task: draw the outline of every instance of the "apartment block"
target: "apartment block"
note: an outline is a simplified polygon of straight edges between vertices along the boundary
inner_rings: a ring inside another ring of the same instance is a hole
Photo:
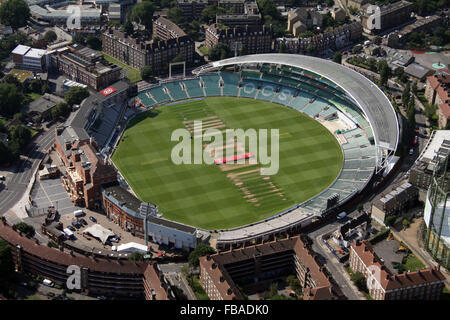
[[[392,274],[377,255],[374,251],[372,245],[367,241],[356,241],[351,244],[350,251],[349,264],[354,273],[361,272],[367,280],[367,286],[371,297],[375,300],[439,300],[444,286],[445,276],[440,272],[439,268],[433,267],[412,272],[405,272],[401,274]]]

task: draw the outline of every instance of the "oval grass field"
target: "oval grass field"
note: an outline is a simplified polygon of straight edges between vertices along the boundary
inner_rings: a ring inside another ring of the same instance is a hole
[[[309,199],[327,188],[338,176],[343,164],[343,154],[340,145],[331,133],[317,121],[295,110],[273,103],[252,99],[224,97],[211,97],[200,100],[184,102],[163,106],[139,115],[131,120],[112,158],[115,164],[140,199],[157,205],[164,218],[201,228],[213,230],[237,227],[264,219]],[[242,166],[225,166],[201,164],[185,164],[175,165],[171,159],[172,148],[179,142],[171,142],[172,131],[179,128],[190,129],[193,120],[202,120],[205,127],[221,130],[230,129],[279,129],[279,170],[276,175],[260,176],[259,169],[264,165]]]

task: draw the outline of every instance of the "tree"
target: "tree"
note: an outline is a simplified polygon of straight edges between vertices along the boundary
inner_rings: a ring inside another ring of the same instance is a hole
[[[179,25],[184,23],[185,22],[185,18],[183,10],[179,7],[172,7],[174,8],[170,8],[167,13],[167,18],[176,24],[178,24]]]
[[[51,110],[52,118],[55,119],[59,117],[64,117],[64,118],[68,116],[71,110],[71,109],[67,103],[60,103]]]
[[[377,45],[380,45],[382,41],[382,38],[379,36],[377,36],[373,39],[373,43]]]
[[[385,86],[387,85],[388,80],[391,75],[392,72],[386,60],[384,58],[377,63],[377,69],[380,75],[380,79],[382,84]]]
[[[351,279],[360,291],[367,291],[367,286],[366,281],[364,276],[361,272],[357,272],[351,276]]]
[[[270,285],[269,293],[269,297],[271,298],[277,295],[278,295],[278,283],[275,282]]]
[[[89,96],[89,91],[86,89],[82,87],[75,86],[71,88],[66,92],[65,96],[65,100],[69,106],[73,106],[75,104],[80,104],[83,100]]]
[[[242,46],[239,51],[239,56],[242,56],[247,55],[247,49],[245,45],[242,45]]]
[[[181,52],[171,60],[172,63],[181,62],[185,61],[184,55]]]
[[[141,68],[140,72],[142,79],[146,79],[150,78],[153,74],[153,71],[151,66],[145,66]]]
[[[34,227],[23,222],[20,222],[14,225],[14,227],[19,231],[23,233],[28,237],[30,238],[34,236],[35,232],[35,231]]]
[[[31,92],[38,93],[40,94],[42,91],[42,84],[41,80],[37,79],[34,79],[29,82],[28,88]]]
[[[22,92],[23,90],[23,86],[22,84],[16,76],[12,74],[8,74],[4,76],[1,81],[2,83],[6,83],[13,84],[17,87],[18,91]]]
[[[30,17],[30,10],[27,4],[24,0],[7,0],[0,5],[0,22],[5,25],[8,25],[15,29],[25,26],[27,22]]]
[[[295,292],[298,296],[302,294],[302,287],[298,278],[294,275],[291,275],[286,278],[286,281],[291,289],[295,291]]]
[[[21,109],[24,98],[23,94],[19,91],[16,85],[7,83],[0,83],[0,115],[10,116],[15,113]]]
[[[396,219],[396,216],[391,215],[391,216],[386,217],[385,219],[385,223],[387,226],[391,226],[395,223]]]
[[[228,46],[222,43],[218,43],[218,44],[212,47],[209,52],[209,59],[213,61],[219,60],[220,59],[224,59],[227,57],[229,50]]]
[[[410,226],[408,225],[410,224],[408,220],[405,218],[404,220],[403,218],[402,224],[405,229]]]
[[[131,254],[128,258],[129,261],[144,261],[144,254],[137,252],[135,252]]]
[[[409,101],[407,112],[407,121],[411,128],[415,127],[415,102],[414,98],[411,97]]]
[[[363,46],[361,45],[355,45],[352,49],[352,53],[354,54],[358,54],[362,52]]]
[[[85,45],[86,43],[86,39],[82,34],[78,33],[76,33],[72,38],[72,42],[75,43],[82,44],[80,45]]]
[[[202,21],[208,23],[212,20],[215,20],[217,14],[224,14],[226,13],[226,9],[223,8],[216,5],[208,5],[202,10],[201,17]]]
[[[57,39],[57,35],[53,30],[49,30],[44,34],[44,38],[46,42],[50,43],[56,40]]]
[[[200,257],[216,253],[216,251],[211,247],[203,243],[201,243],[197,245],[197,246],[190,254],[188,260],[189,261],[189,265],[193,267],[198,267],[199,265],[199,259]]]
[[[134,28],[132,23],[128,18],[123,27],[124,32],[128,35],[130,35],[134,32]]]
[[[16,156],[13,152],[9,146],[9,144],[14,143],[10,141],[9,140],[8,144],[3,143],[3,141],[0,141],[0,164],[13,163],[15,159],[16,161]],[[20,148],[21,147],[17,148],[20,149]]]
[[[3,280],[7,280],[9,277],[14,271],[14,266],[13,257],[11,249],[11,247],[7,242],[2,239],[0,239],[0,278]]]
[[[286,53],[288,52],[287,47],[285,41],[282,41],[280,45],[279,53]]]
[[[154,10],[155,12],[155,7],[153,3],[149,1],[144,1],[140,3],[139,3],[134,6],[132,10],[131,17],[132,20],[145,26],[147,30],[151,31],[152,29],[153,17]]]
[[[410,97],[410,83],[408,82],[405,87],[402,94],[402,102],[405,109],[408,106]]]
[[[94,50],[102,50],[102,40],[98,37],[93,35],[89,35],[86,39],[86,43],[88,47]]]
[[[337,53],[336,51],[333,57],[333,61],[336,63],[341,64],[342,60],[342,54],[339,50]]]
[[[30,130],[28,127],[21,125],[17,125],[19,126],[14,126],[10,127],[9,132],[10,138],[14,141],[18,143],[21,148],[25,147],[31,139],[32,135]]]

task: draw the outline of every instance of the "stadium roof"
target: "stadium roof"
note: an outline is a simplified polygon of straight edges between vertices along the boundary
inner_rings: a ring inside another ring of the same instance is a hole
[[[388,99],[378,86],[364,76],[349,68],[325,59],[310,56],[291,54],[259,54],[257,55],[249,55],[231,58],[213,62],[196,70],[198,73],[207,72],[212,68],[224,67],[229,65],[251,63],[263,63],[287,65],[297,67],[320,75],[332,81],[341,87],[357,104],[365,114],[371,125],[374,134],[375,142],[378,147],[392,151],[396,150],[399,140],[399,129],[396,112]]]

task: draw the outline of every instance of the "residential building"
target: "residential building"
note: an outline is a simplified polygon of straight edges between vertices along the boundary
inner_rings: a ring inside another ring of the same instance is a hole
[[[402,24],[410,20],[413,4],[407,1],[402,0],[400,1],[380,6],[379,5],[379,10],[374,10],[371,4],[365,4],[362,8],[363,13],[362,16],[362,24],[365,32],[375,34],[390,28],[392,28]],[[367,9],[372,8],[372,11]]]
[[[18,45],[12,52],[12,60],[15,64],[17,68],[22,68],[27,70],[36,71],[45,71],[48,64],[47,51],[42,49],[32,48],[28,46],[22,45]]]
[[[189,20],[195,19],[199,19],[201,16],[202,12],[207,6],[218,2],[214,1],[208,0],[177,0],[177,7],[184,11],[183,12],[184,17]]]
[[[102,54],[94,50],[75,43],[65,47],[53,51],[50,56],[51,64],[50,69],[66,75],[72,80],[86,85],[95,90],[100,90],[119,80],[122,76],[122,68],[105,60]]]
[[[162,40],[176,39],[177,38],[186,36],[186,33],[177,25],[171,21],[163,17],[158,17],[153,23],[153,36],[152,34],[153,39],[158,38]]]
[[[205,47],[209,48],[209,49],[220,43],[227,45],[231,50],[235,43],[240,43],[245,47],[247,54],[267,53],[272,51],[272,27],[263,25],[261,26],[251,26],[228,28],[220,28],[217,24],[213,24],[206,29],[205,42]]]
[[[418,189],[410,183],[406,182],[402,184],[393,188],[386,194],[384,193],[376,197],[372,204],[372,218],[383,224],[386,216],[395,215],[401,212],[407,208],[415,204],[418,198]]]
[[[441,25],[442,21],[441,17],[437,15],[431,15],[433,16],[422,17],[424,18],[419,18],[413,23],[401,29],[398,33],[402,42],[406,42],[410,34],[414,32],[423,32],[421,31],[427,32]]]
[[[347,17],[346,11],[339,7],[336,7],[332,9],[331,14],[333,18],[334,19],[338,22],[340,22],[345,21],[345,20]]]
[[[404,70],[405,73],[416,80],[420,81],[424,81],[426,77],[432,75],[435,71],[419,64],[417,63],[410,63]]]
[[[145,221],[147,221],[147,235],[150,240],[156,243],[168,245],[172,245],[176,248],[187,250],[194,249],[197,244],[197,235],[196,228],[172,221],[156,216],[146,216],[139,211],[143,202],[123,188],[116,182],[113,183],[105,184],[101,187],[102,198],[102,202],[105,213],[110,218],[123,229],[140,238],[145,238]]]
[[[439,268],[433,267],[412,272],[405,272],[401,274],[392,274],[375,252],[369,241],[366,240],[353,242],[350,247],[350,254],[349,261],[350,267],[354,273],[361,272],[367,280],[367,286],[371,297],[375,300],[439,300],[444,286],[445,276],[440,272]]]
[[[301,33],[313,27],[321,27],[323,22],[323,18],[321,13],[317,11],[306,8],[298,8],[288,11],[288,18],[287,31],[291,32],[296,38]]]
[[[22,107],[21,111],[25,112],[29,117],[33,118],[36,123],[43,119],[47,120],[51,118],[51,113],[52,109],[60,103],[65,103],[65,99],[52,94],[46,93],[37,99],[32,101],[29,105]]]
[[[312,37],[306,38],[277,38],[274,42],[274,51],[279,52],[282,43],[284,42],[287,52],[296,54],[297,53],[306,54],[304,53],[321,52],[330,49],[339,49],[350,44],[361,37],[362,33],[362,26],[360,22],[354,22],[342,25],[334,29]]]
[[[347,7],[352,8],[359,10],[361,10],[363,5],[364,5],[370,1],[368,0],[346,0],[346,3]]]
[[[138,34],[128,35],[123,32],[116,27],[110,27],[102,35],[102,47],[104,52],[109,55],[122,62],[135,68],[140,69],[145,66],[151,66],[154,73],[160,73],[167,72],[169,63],[179,54],[183,56],[187,64],[193,63],[194,47],[194,41],[188,36],[183,36],[166,40],[155,41]]]
[[[422,189],[428,190],[429,187],[432,180],[433,173],[437,164],[441,158],[445,157],[450,151],[450,130],[436,130],[438,131],[433,131],[426,145],[410,170],[409,178],[409,182],[415,186]],[[443,187],[444,191],[450,190],[450,185],[446,177]]]
[[[441,73],[426,78],[425,96],[427,100],[430,105],[437,105],[438,109],[439,123],[439,128],[446,128],[448,121],[450,118],[450,74]]]
[[[293,274],[297,276],[303,289],[303,300],[333,300],[342,298],[342,293],[329,273],[318,261],[315,254],[305,242],[298,236],[290,238],[263,243],[206,256],[200,258],[200,282],[208,296],[213,300],[243,300],[243,295],[238,286],[245,290],[261,290],[261,286],[275,277],[285,276]]]
[[[31,274],[49,279],[60,285],[65,285],[70,274],[66,272],[69,266],[79,266],[81,279],[80,284],[80,290],[74,290],[91,295],[104,295],[112,297],[127,297],[144,298],[148,300],[163,300],[176,299],[166,279],[157,265],[149,263],[124,260],[116,260],[97,257],[87,251],[85,256],[72,254],[40,244],[37,240],[30,239],[18,233],[7,223],[3,216],[0,220],[0,238],[7,242],[11,247],[13,261],[18,272]]]
[[[216,15],[216,24],[222,24],[229,27],[244,26],[246,25],[253,26],[259,25],[261,22],[261,15],[256,1],[251,1],[247,2],[240,0],[223,0],[219,2],[219,6],[224,6],[224,8],[228,10],[228,14],[220,14]]]

